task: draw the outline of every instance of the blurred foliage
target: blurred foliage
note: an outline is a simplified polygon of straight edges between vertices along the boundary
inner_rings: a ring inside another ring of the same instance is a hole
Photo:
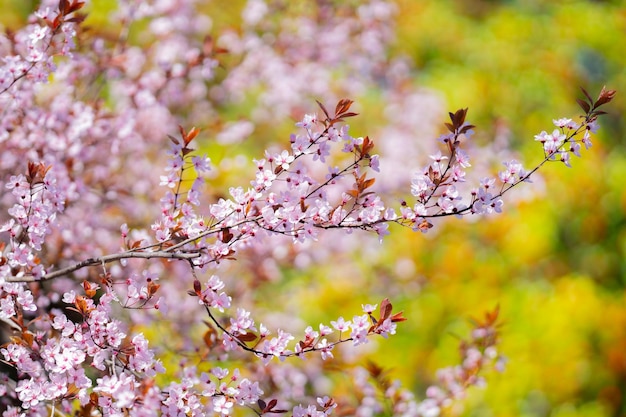
[[[305,270],[285,269],[282,281],[260,287],[253,298],[266,301],[267,312],[284,302],[286,311],[298,311],[307,322],[326,321],[359,311],[361,303],[374,303],[387,296],[410,319],[399,326],[399,335],[362,350],[420,395],[432,380],[436,369],[457,362],[457,341],[471,329],[467,319],[500,304],[504,321],[501,351],[510,359],[504,374],[489,373],[487,388],[473,391],[461,409],[449,410],[464,416],[585,417],[626,416],[626,161],[626,100],[626,76],[623,41],[626,37],[626,8],[621,1],[483,0],[398,0],[398,37],[392,53],[407,55],[416,67],[415,84],[441,93],[451,110],[469,106],[469,120],[478,126],[478,140],[489,140],[499,123],[509,127],[513,144],[529,167],[542,156],[533,136],[542,130],[551,130],[552,119],[578,115],[575,98],[580,97],[579,85],[596,95],[603,85],[618,90],[618,97],[606,109],[611,113],[601,121],[602,129],[591,150],[573,161],[573,169],[550,163],[542,171],[546,187],[531,200],[507,205],[504,215],[472,222],[449,219],[427,236],[396,228],[382,245],[364,238],[362,248],[337,255],[332,264],[314,265]],[[237,14],[245,2],[235,0],[228,8],[211,1],[205,6],[215,22],[212,32],[237,24]],[[2,22],[11,27],[27,14],[31,1],[4,0]],[[94,0],[94,10],[105,10],[111,2]],[[95,12],[87,22],[96,25],[102,16]],[[375,115],[368,113],[367,126],[376,125]],[[235,114],[245,114],[245,108],[229,109]],[[259,144],[249,144],[258,154]],[[253,155],[249,149],[236,151]]]

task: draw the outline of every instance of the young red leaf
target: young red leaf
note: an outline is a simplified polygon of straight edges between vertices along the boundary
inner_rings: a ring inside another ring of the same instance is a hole
[[[87,15],[85,14],[80,14],[65,20],[65,22],[68,22],[80,24],[81,23],[86,19]]]
[[[603,87],[600,93],[598,98],[594,104],[594,108],[600,107],[600,106],[609,102],[612,100],[616,93],[616,91],[614,90],[606,90],[606,87]]]
[[[375,182],[375,178],[372,178],[365,180],[362,185],[362,190],[364,190],[372,186]]]
[[[358,115],[358,113],[350,112],[345,112],[347,113],[343,113],[337,116],[341,117],[339,118],[344,118],[353,117]]]
[[[361,149],[361,153],[362,155],[367,154],[375,147],[374,143],[367,135],[364,139]]]
[[[316,100],[316,102],[321,109],[325,115],[326,116],[326,120],[330,120],[331,119],[329,114],[325,107],[320,101]]]
[[[381,302],[380,309],[380,320],[381,322],[387,319],[391,315],[392,309],[392,305],[387,297]]]
[[[231,233],[229,228],[227,227],[223,229],[220,235],[220,239],[222,242],[223,243],[229,243],[234,237],[235,236]]]
[[[185,135],[184,136],[185,145],[187,145],[198,135],[200,131],[196,127],[192,127],[192,129]]]
[[[169,135],[167,135],[170,140],[175,144],[178,145],[180,142],[174,137],[168,134]]]
[[[149,282],[148,285],[148,294],[150,297],[154,296],[159,289],[161,285],[153,282]]]
[[[251,333],[247,333],[245,334],[237,335],[236,338],[245,343],[246,342],[251,342],[257,339],[257,337],[255,334]]]
[[[463,134],[472,129],[476,127],[473,125],[469,124],[464,126],[460,129],[459,133]]]
[[[217,336],[217,331],[211,325],[205,332],[203,336],[203,340],[206,346],[210,348],[214,346],[216,344]]]
[[[70,13],[74,12],[84,7],[85,3],[85,1],[74,1],[70,7],[69,12]]]
[[[60,16],[61,15],[65,15],[69,7],[69,1],[67,0],[60,0],[59,3],[58,8]]]
[[[83,281],[82,285],[86,295],[89,298],[93,298],[96,294],[96,290],[92,288],[89,282],[85,281]]]
[[[576,99],[576,101],[584,112],[587,113],[589,113],[591,106],[585,101],[581,99]]]
[[[348,111],[353,102],[352,100],[348,99],[341,99],[338,103],[335,110],[335,116],[339,115]]]
[[[359,195],[359,191],[357,190],[349,190],[345,193],[355,198],[357,198]]]
[[[581,86],[580,88],[588,100],[589,103],[593,103],[593,100],[588,92]]]
[[[391,321],[394,322],[400,322],[405,321],[408,319],[404,317],[403,316],[403,312],[399,312],[391,316]]]
[[[434,226],[424,218],[418,226],[417,224],[417,228],[421,231],[426,231]]]

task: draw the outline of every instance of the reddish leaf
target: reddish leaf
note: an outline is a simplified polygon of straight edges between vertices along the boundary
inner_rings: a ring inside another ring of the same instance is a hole
[[[22,338],[24,341],[26,346],[31,347],[33,343],[34,339],[34,335],[32,333],[25,331],[26,332],[22,332]]]
[[[375,178],[371,178],[366,180],[363,182],[362,190],[364,190],[372,186],[375,182]]]
[[[353,102],[352,100],[346,99],[341,99],[336,106],[335,113],[336,116],[341,114],[344,113],[348,112],[349,109]]]
[[[591,106],[585,101],[581,99],[576,99],[577,102],[582,109],[585,113],[589,113]]]
[[[420,231],[426,231],[434,226],[431,223],[424,219],[421,223],[417,226]]]
[[[217,333],[215,329],[211,327],[204,333],[203,338],[203,340],[206,346],[210,348],[214,346],[216,342],[217,337]]]
[[[459,133],[463,134],[472,129],[476,127],[475,126],[470,124],[463,126],[459,132]]]
[[[384,373],[384,369],[382,367],[370,360],[368,360],[366,364],[366,368],[368,372],[372,378],[376,379]]]
[[[587,97],[589,103],[593,103],[593,100],[587,91],[582,87],[580,87],[580,88],[585,96]]]
[[[87,14],[78,14],[73,17],[65,20],[65,22],[77,23],[78,24],[82,23],[87,17]]]
[[[614,90],[606,90],[606,87],[603,87],[596,102],[594,104],[594,108],[600,107],[600,106],[609,102],[612,100],[616,93],[616,91]]]
[[[316,102],[321,109],[325,115],[326,116],[326,120],[330,120],[330,116],[328,112],[325,107],[320,101],[316,100]]]
[[[52,22],[52,27],[53,31],[59,28],[59,27],[61,23],[61,14],[60,14],[55,17],[55,18]]]
[[[192,127],[192,128],[185,136],[184,135],[185,145],[187,145],[198,135],[200,131],[196,127]]]
[[[82,8],[85,4],[85,2],[83,1],[74,1],[70,7],[69,8],[67,14],[73,13],[74,12]]]
[[[380,320],[381,322],[387,319],[391,315],[392,309],[392,305],[387,297],[381,302],[380,309]]]
[[[223,243],[229,243],[234,237],[235,236],[231,233],[229,228],[227,227],[223,229],[222,230],[220,238],[220,239],[222,242]]]
[[[403,316],[403,312],[399,312],[391,316],[391,321],[394,322],[400,322],[405,321],[408,319],[404,317]]]
[[[82,285],[87,297],[92,298],[96,295],[96,290],[92,288],[89,282],[85,281],[83,281]]]
[[[159,289],[161,285],[153,282],[150,282],[148,285],[148,294],[150,297],[154,296]]]
[[[275,409],[273,408],[277,405],[277,401],[276,399],[272,399],[265,407],[262,407],[262,413],[283,413],[287,411],[285,410]],[[264,401],[263,404],[265,404]]]
[[[255,334],[248,332],[249,333],[238,335],[237,334],[236,338],[245,343],[246,342],[251,342],[257,339],[257,337]]]
[[[369,154],[370,152],[374,147],[375,146],[373,141],[367,136],[364,139],[362,146],[362,154]]]
[[[495,309],[492,311],[487,311],[485,314],[485,321],[484,325],[487,326],[491,327],[492,326],[497,322],[500,309],[499,305],[497,305]]]
[[[345,193],[355,198],[357,198],[359,195],[359,191],[357,190],[349,190]]]
[[[457,123],[459,127],[463,125],[465,122],[466,117],[468,110],[468,108],[464,108],[466,109],[461,109],[457,111]]]
[[[65,15],[69,7],[69,1],[67,0],[60,0],[59,3],[58,8],[60,16],[61,15]]]

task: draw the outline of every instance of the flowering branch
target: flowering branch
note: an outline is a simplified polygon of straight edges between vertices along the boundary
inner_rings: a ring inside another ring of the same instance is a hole
[[[558,159],[569,166],[569,154],[580,156],[580,144],[591,147],[591,134],[597,131],[597,117],[605,113],[597,108],[613,100],[616,91],[603,89],[597,99],[585,102],[583,122],[579,124],[567,118],[553,121],[561,129],[549,134],[542,132],[534,138],[543,144],[545,156],[533,169],[527,171],[516,161],[505,162],[506,170],[499,173],[500,190],[492,194],[496,180],[492,178],[482,179],[480,187],[472,190],[469,204],[464,203],[456,187],[464,181],[466,167],[470,166],[468,157],[461,148],[461,139],[470,134],[474,126],[465,122],[467,108],[450,114],[451,122],[446,124],[451,133],[439,139],[446,145],[448,155],[431,155],[433,162],[414,177],[411,191],[417,201],[412,208],[403,201],[399,217],[393,209],[384,207],[380,198],[368,190],[375,182],[360,171],[365,166],[377,169],[377,155],[371,155],[375,143],[368,138],[353,138],[348,135],[347,125],[337,129],[335,125],[356,114],[348,111],[352,102],[344,99],[337,104],[335,115],[319,122],[316,117],[307,115],[298,125],[306,130],[306,136],[292,136],[293,155],[284,151],[257,162],[258,168],[253,190],[231,189],[235,202],[222,200],[210,208],[211,218],[208,222],[194,212],[193,205],[197,205],[201,178],[195,180],[181,206],[179,202],[183,174],[187,166],[192,166],[200,173],[210,170],[210,160],[205,156],[196,158],[190,145],[200,132],[194,128],[186,133],[181,127],[181,139],[170,138],[173,144],[167,178],[162,176],[162,184],[177,190],[162,199],[162,218],[152,226],[159,243],[141,246],[141,242],[126,242],[129,251],[85,260],[43,275],[39,264],[37,274],[24,274],[6,278],[7,282],[28,282],[53,279],[86,267],[131,258],[154,258],[192,260],[198,267],[234,257],[238,246],[256,236],[258,230],[291,236],[294,240],[315,239],[314,229],[352,229],[373,230],[382,236],[387,233],[386,224],[394,223],[425,232],[433,226],[428,219],[441,217],[498,212],[502,210],[502,197],[512,189],[525,182],[547,162]],[[320,161],[331,153],[326,144],[341,139],[345,140],[344,151],[354,154],[354,161],[339,170],[332,171],[324,181],[317,183],[308,175],[306,166],[298,162],[308,156]],[[349,176],[354,176],[354,186],[343,192],[342,200],[333,206],[326,198],[327,190]],[[15,195],[22,195],[27,186],[18,178],[9,182]],[[278,193],[273,189],[281,178],[286,186]],[[30,177],[38,176],[41,183],[46,175],[43,170],[38,174],[31,172]],[[318,122],[325,127],[319,132],[313,129]],[[205,240],[212,235],[217,239],[212,243]],[[22,218],[29,219],[28,210]],[[0,231],[10,229],[10,223]]]
[[[27,47],[27,54],[26,58],[15,56],[5,60],[7,64],[4,68],[0,68],[0,95],[6,92],[21,79],[29,76],[37,66],[41,71],[32,77],[39,81],[44,82],[48,74],[45,68],[54,66],[50,59],[44,60],[57,34],[64,31],[66,38],[60,54],[68,55],[73,44],[71,37],[75,34],[69,24],[82,22],[86,16],[77,13],[73,17],[69,16],[84,7],[85,2],[77,0],[60,0],[56,15],[52,20],[48,15],[49,10],[35,13],[37,17],[41,19],[45,25],[37,26],[29,36],[30,42]]]
[[[230,329],[226,328],[212,313],[211,308],[216,308],[223,312],[225,308],[230,307],[231,298],[222,291],[224,284],[218,277],[212,276],[207,283],[207,288],[203,291],[200,281],[194,279],[194,291],[189,291],[190,295],[199,297],[199,302],[204,305],[210,319],[223,333],[223,344],[227,351],[238,347],[259,357],[267,365],[273,356],[282,359],[296,356],[301,357],[306,354],[320,351],[322,359],[333,358],[332,351],[336,345],[352,341],[355,346],[367,343],[367,337],[376,334],[386,337],[390,334],[396,334],[396,323],[406,321],[401,312],[392,314],[392,305],[388,299],[382,300],[378,319],[372,314],[378,305],[366,305],[362,307],[366,314],[354,317],[352,321],[345,321],[342,316],[336,321],[331,322],[332,327],[339,332],[338,340],[330,342],[325,338],[333,332],[333,328],[320,324],[320,332],[315,331],[309,326],[305,332],[305,338],[299,341],[293,351],[287,349],[287,344],[295,338],[287,332],[278,329],[278,337],[268,340],[270,332],[262,323],[257,330],[249,312],[241,308],[237,309],[237,317],[231,320]],[[346,338],[342,337],[342,333],[350,330],[350,336]],[[255,341],[252,347],[247,344]]]

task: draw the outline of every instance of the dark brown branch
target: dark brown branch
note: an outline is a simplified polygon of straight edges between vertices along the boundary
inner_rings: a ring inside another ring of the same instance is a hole
[[[49,273],[38,279],[32,275],[28,275],[21,277],[9,277],[6,282],[28,282],[45,281],[69,274],[80,269],[90,266],[101,265],[124,259],[138,258],[147,259],[157,258],[164,259],[178,259],[187,260],[196,258],[200,256],[200,252],[168,252],[164,251],[142,252],[131,252],[133,251],[107,255],[101,257],[91,258],[82,261],[75,264]]]

